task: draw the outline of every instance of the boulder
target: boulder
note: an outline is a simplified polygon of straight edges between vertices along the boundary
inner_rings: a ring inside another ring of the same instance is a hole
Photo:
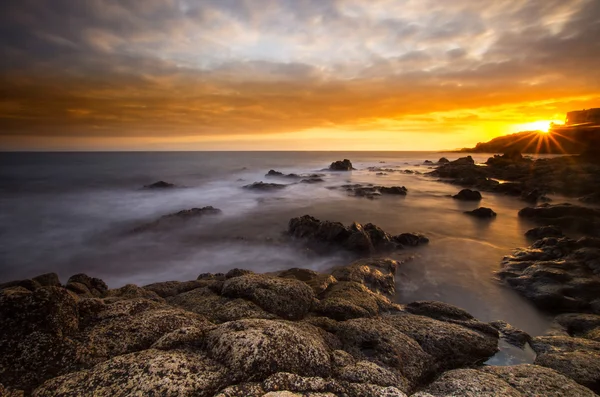
[[[534,364],[551,368],[582,385],[587,387],[597,393],[600,393],[600,342],[579,338],[564,336],[546,336],[533,338],[531,345],[537,355]]]
[[[491,322],[490,325],[499,331],[502,339],[508,343],[519,348],[523,349],[527,343],[531,342],[531,336],[525,332],[521,330],[514,327],[506,322],[501,320],[496,320],[498,321]]]
[[[490,374],[474,369],[458,369],[446,372],[418,393],[412,395],[411,397],[493,397],[501,396],[506,397],[524,397],[521,393],[512,387],[506,382],[492,374]]]
[[[320,300],[316,302],[313,311],[321,315],[337,320],[345,320],[355,318],[376,316],[382,313],[399,310],[398,308],[385,297],[379,294],[373,292],[364,285],[360,283],[348,281],[341,281],[332,285],[325,291],[319,295]]]
[[[331,363],[328,348],[318,328],[305,323],[295,323],[284,321],[250,319],[229,322],[222,324],[207,333],[206,338],[206,347],[211,357],[218,360],[229,369],[229,378],[236,382],[262,380],[269,376],[278,372],[290,372],[303,376],[319,376],[328,377],[331,371]]]
[[[433,367],[432,357],[422,349],[416,341],[399,331],[391,325],[378,319],[359,318],[338,323],[335,334],[343,344],[343,349],[348,352],[358,360],[366,360],[398,371],[408,381],[409,389],[418,384],[429,375]]]
[[[58,275],[55,273],[46,273],[33,278],[32,280],[45,287],[60,287],[61,285]]]
[[[332,162],[329,168],[329,170],[334,171],[350,171],[354,170],[353,166],[350,160],[346,159],[345,159],[341,161],[336,161]]]
[[[337,283],[336,278],[332,275],[318,272],[308,269],[292,268],[278,273],[277,276],[283,278],[295,279],[303,282],[313,289],[314,295],[318,295],[325,291],[330,285]]]
[[[339,281],[349,281],[356,282],[365,286],[375,293],[390,296],[395,295],[395,274],[400,263],[391,259],[362,259],[354,262],[346,266],[339,267],[333,270],[332,275]]]
[[[453,196],[451,196],[455,199],[465,201],[478,201],[482,200],[482,198],[481,193],[475,190],[467,189],[463,189],[457,194]]]
[[[563,228],[592,235],[596,235],[600,234],[600,210],[598,209],[564,203],[552,205],[548,204],[543,204],[536,207],[528,207],[521,209],[518,213],[520,217],[534,220],[539,223],[550,224]]]
[[[438,160],[438,164],[445,164],[450,162],[447,158],[443,157]]]
[[[478,218],[487,219],[493,218],[497,215],[492,209],[484,207],[481,207],[471,211],[465,211],[464,213]]]
[[[287,319],[300,319],[306,315],[310,310],[315,296],[313,290],[304,282],[293,279],[288,279],[263,275],[248,274],[242,276],[228,279],[223,285],[222,294],[227,297],[248,299],[267,311]]]
[[[148,395],[165,396],[187,396],[210,397],[226,384],[226,369],[215,361],[198,352],[185,350],[173,350],[167,351],[151,349],[145,351],[119,356],[97,365],[90,370],[71,373],[48,381],[34,391],[33,397],[55,397],[68,395],[77,397],[96,396],[144,396]]]
[[[484,362],[498,351],[498,337],[493,335],[483,333],[457,324],[436,320],[428,317],[404,313],[399,313],[384,317],[385,322],[416,341],[424,351],[434,358],[434,369],[438,372]]]
[[[208,283],[202,280],[193,280],[185,282],[173,281],[162,282],[150,284],[143,287],[145,289],[151,291],[155,293],[160,297],[165,298],[173,296],[198,288],[202,287],[207,286]]]
[[[164,299],[155,292],[151,290],[144,288],[139,287],[133,284],[128,284],[120,288],[109,290],[105,292],[104,297],[108,300],[114,301],[117,300],[127,300],[137,298],[142,298],[152,300],[159,302],[164,302]]]
[[[58,287],[41,287],[32,292],[17,294],[0,294],[0,352],[0,382],[7,387],[29,391],[47,379],[63,374],[72,368],[77,347],[71,338],[75,336],[79,327],[79,320],[76,300],[66,289]]]
[[[101,297],[105,294],[108,289],[107,285],[101,279],[97,278],[93,278],[88,276],[84,274],[77,274],[70,277],[67,282],[66,288],[74,293],[83,297]]]

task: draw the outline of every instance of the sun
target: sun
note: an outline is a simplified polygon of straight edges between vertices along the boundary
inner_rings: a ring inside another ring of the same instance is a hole
[[[529,131],[539,131],[543,133],[548,133],[550,129],[552,123],[557,123],[557,120],[543,120],[527,123],[514,125],[512,129],[514,132]]]

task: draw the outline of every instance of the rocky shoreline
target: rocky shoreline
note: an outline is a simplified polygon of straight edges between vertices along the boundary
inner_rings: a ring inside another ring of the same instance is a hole
[[[503,321],[481,322],[462,309],[439,301],[420,301],[402,305],[394,302],[397,275],[404,262],[384,257],[390,252],[429,243],[428,237],[414,233],[390,234],[370,223],[347,225],[306,216],[291,219],[285,235],[316,255],[333,250],[349,251],[356,260],[323,273],[299,267],[262,275],[241,268],[214,274],[200,274],[196,280],[159,282],[141,287],[132,284],[110,290],[104,281],[82,274],[71,276],[64,285],[54,273],[0,285],[0,396],[139,396],[276,397],[391,396],[404,397],[495,396],[593,396],[600,392],[600,239],[592,237],[600,231],[600,213],[594,208],[563,204],[524,208],[519,214],[543,225],[526,233],[534,244],[505,257],[497,276],[544,311],[557,317],[547,335],[533,337]],[[598,195],[595,165],[562,159],[531,161],[513,153],[491,158],[486,167],[477,166],[469,156],[451,162],[443,158],[430,175],[461,186],[517,196],[531,203],[543,201],[546,193],[571,193],[588,198]],[[220,215],[219,208],[206,207],[176,212],[130,231],[136,233],[177,226],[189,219]],[[533,364],[499,366],[486,364],[503,343],[536,352]],[[371,197],[378,194],[406,195],[405,187],[342,185],[353,195]],[[590,173],[570,177],[570,186],[556,181],[562,167],[570,161]],[[267,177],[318,181],[322,174],[298,175],[270,170]],[[458,200],[479,201],[483,196],[476,190],[465,189],[453,197]],[[263,191],[283,189],[286,185],[259,182],[243,187]],[[349,159],[332,163],[331,171],[350,171],[354,169]],[[491,218],[496,214],[483,206],[470,215]],[[562,229],[589,235],[578,239],[565,237]],[[175,186],[161,181],[156,188]]]

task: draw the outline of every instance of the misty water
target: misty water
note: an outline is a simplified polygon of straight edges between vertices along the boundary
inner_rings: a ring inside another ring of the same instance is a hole
[[[423,160],[437,161],[442,155],[452,160],[460,155],[420,152],[151,152],[143,153],[2,153],[0,159],[0,281],[32,277],[45,272],[57,272],[64,282],[71,274],[84,273],[104,279],[112,289],[128,283],[143,285],[157,281],[194,279],[202,272],[223,272],[238,267],[264,273],[296,266],[324,271],[349,260],[343,253],[322,257],[307,255],[296,247],[279,242],[290,218],[307,214],[331,221],[373,223],[390,233],[421,232],[431,239],[430,245],[400,252],[392,256],[399,258],[415,257],[402,266],[397,277],[397,301],[401,303],[419,300],[439,300],[462,307],[483,321],[504,320],[534,335],[542,334],[549,324],[547,318],[524,299],[498,281],[494,275],[503,257],[516,248],[530,245],[523,233],[534,225],[517,217],[517,213],[526,203],[507,196],[485,193],[482,203],[462,202],[448,198],[460,189],[423,174],[432,170]],[[171,212],[210,205],[221,209],[224,214],[194,220],[179,228],[132,234],[131,229]],[[264,176],[269,169],[290,173],[319,172],[333,161],[350,158],[357,171],[343,173],[326,172],[324,184],[294,184],[290,181],[269,179]],[[383,196],[373,200],[348,196],[344,190],[328,189],[348,183],[373,183],[387,186],[404,185],[410,190],[407,196]],[[257,193],[240,188],[255,181],[290,183],[285,189],[274,192]],[[469,217],[462,212],[481,206],[493,208],[499,216],[491,221]],[[159,180],[164,180],[184,187],[165,190],[148,190],[141,187]],[[414,171],[418,174],[392,172],[382,176],[367,170],[369,166]],[[474,155],[476,162],[484,162],[489,155]]]

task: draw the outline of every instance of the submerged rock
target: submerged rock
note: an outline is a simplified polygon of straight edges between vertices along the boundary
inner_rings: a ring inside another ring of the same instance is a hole
[[[144,188],[147,189],[166,189],[175,187],[175,184],[170,183],[163,181],[159,181],[148,185],[144,185]]]
[[[484,207],[481,207],[471,211],[465,211],[465,214],[479,218],[484,218],[482,219],[489,218],[493,218],[497,215],[492,209]]]
[[[192,208],[165,215],[156,220],[156,221],[139,226],[133,229],[134,234],[135,233],[150,231],[158,229],[179,227],[184,224],[184,223],[193,219],[198,219],[207,216],[219,215],[223,213],[220,209],[210,206],[206,206],[201,208]]]
[[[260,181],[262,182],[255,182],[251,184],[243,186],[244,190],[245,189],[256,191],[271,191],[284,189],[288,186],[284,184],[271,183],[267,183]]]
[[[345,159],[341,161],[336,161],[332,162],[329,168],[329,170],[336,171],[350,171],[354,170],[353,166],[350,160],[346,159]]]
[[[480,192],[469,189],[463,189],[457,194],[453,196],[451,196],[455,199],[465,201],[478,201],[482,200],[482,197]]]
[[[548,237],[563,237],[563,233],[561,229],[552,225],[544,226],[538,227],[528,230],[525,234],[526,237],[537,240]]]

